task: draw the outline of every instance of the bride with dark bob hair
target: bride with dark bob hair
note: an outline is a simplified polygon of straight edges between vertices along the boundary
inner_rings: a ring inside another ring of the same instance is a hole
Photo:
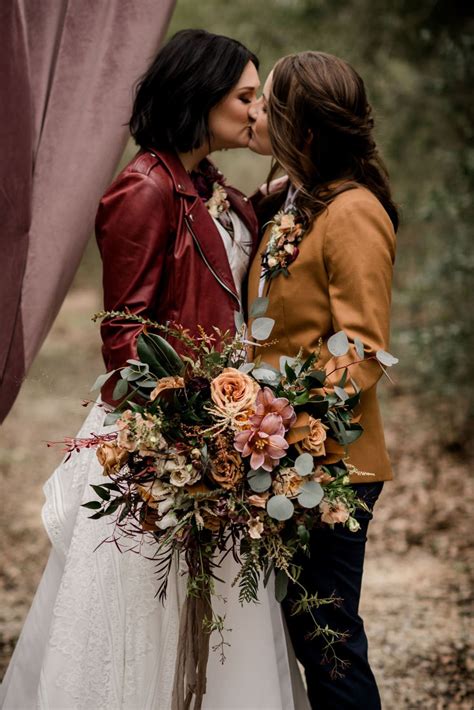
[[[259,83],[257,58],[238,41],[201,30],[183,30],[175,35],[161,50],[138,85],[130,125],[131,132],[141,151],[121,173],[102,198],[96,220],[96,234],[103,261],[104,305],[106,311],[128,310],[161,323],[173,321],[196,333],[198,324],[208,331],[214,326],[234,332],[234,310],[241,310],[241,286],[256,244],[257,224],[252,207],[242,193],[225,183],[224,177],[208,159],[210,152],[247,146],[249,141],[249,104],[254,101]],[[141,326],[112,317],[102,324],[103,353],[107,371],[121,367],[127,359],[136,357],[135,342]],[[208,208],[216,184],[223,186],[230,208],[213,218]],[[104,400],[112,401],[113,379],[103,389]],[[183,347],[179,341],[172,343],[179,350]]]
[[[298,560],[302,568],[301,580],[309,594],[322,599],[332,594],[341,599],[340,605],[321,606],[312,610],[320,625],[347,634],[345,644],[335,644],[335,655],[329,659],[322,638],[307,639],[308,620],[304,615],[291,615],[295,592],[291,585],[283,606],[296,655],[305,668],[308,694],[312,707],[377,710],[381,707],[378,689],[368,661],[367,644],[363,623],[358,613],[367,528],[384,481],[393,478],[375,389],[383,371],[375,356],[377,351],[389,349],[391,288],[398,215],[391,193],[387,172],[378,151],[373,134],[374,121],[362,78],[346,61],[324,52],[306,51],[279,59],[266,81],[261,99],[250,109],[253,124],[250,148],[261,154],[273,154],[276,162],[266,187],[254,198],[261,225],[268,225],[249,275],[249,301],[260,295],[269,296],[268,316],[276,320],[271,342],[265,349],[265,361],[278,368],[281,355],[306,357],[323,343],[319,365],[332,374],[326,394],[338,385],[350,396],[359,387],[362,391],[357,420],[364,432],[350,447],[347,463],[352,466],[351,482],[368,507],[356,513],[358,529],[352,532],[340,524],[344,511],[335,506],[326,510],[326,520],[334,526],[315,527],[311,533],[309,557]],[[303,228],[275,242],[270,241],[274,214],[281,210],[291,214]],[[332,357],[326,346],[329,337],[343,330],[352,344],[346,356]],[[337,463],[345,454],[342,448],[327,453],[324,461]],[[287,177],[271,181],[279,167]],[[340,379],[347,366],[347,378]]]
[[[196,334],[200,325],[209,332],[213,326],[235,332],[234,312],[241,309],[242,283],[257,244],[257,219],[246,196],[230,186],[207,157],[213,151],[248,146],[250,134],[249,110],[259,85],[257,57],[237,41],[200,30],[186,30],[175,35],[159,52],[138,86],[130,126],[140,150],[103,195],[97,215],[96,232],[103,263],[104,309],[124,310],[164,324],[174,321]],[[173,690],[181,614],[186,592],[185,570],[171,567],[165,606],[157,598],[156,566],[150,558],[155,550],[143,543],[139,554],[121,553],[114,544],[100,544],[113,533],[105,518],[89,521],[89,511],[80,506],[90,499],[90,485],[103,483],[102,468],[93,449],[85,448],[62,463],[45,485],[46,501],[42,517],[53,545],[49,561],[0,692],[1,709],[26,708],[84,710],[174,710],[188,707]],[[221,667],[219,653],[210,653],[206,696],[202,682],[188,692],[196,692],[196,706],[208,710],[248,710],[251,706],[295,710],[283,625],[272,592],[261,591],[261,604],[240,606],[237,589],[230,586],[238,568],[230,555],[219,570],[218,594],[226,600],[226,627],[233,629],[226,665]],[[120,367],[136,355],[136,339],[141,327],[115,316],[102,323],[103,353],[107,371]],[[103,424],[105,412],[100,402],[93,407],[77,438],[110,431]],[[216,184],[225,195],[225,210],[211,210]],[[101,395],[108,402],[121,397],[109,380]],[[208,635],[196,629],[196,642]]]

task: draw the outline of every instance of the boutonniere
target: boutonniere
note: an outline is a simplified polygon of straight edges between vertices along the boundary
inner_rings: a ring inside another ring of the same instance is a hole
[[[214,181],[212,195],[205,203],[208,210],[211,216],[216,219],[224,213],[230,208],[230,204],[227,198],[227,194],[222,184]]]
[[[279,211],[270,223],[272,225],[270,235],[269,241],[265,250],[262,254],[262,274],[267,281],[275,277],[280,273],[284,273],[287,277],[289,274],[288,267],[297,257],[299,253],[298,246],[302,239],[305,233],[304,219],[292,204],[284,210]]]

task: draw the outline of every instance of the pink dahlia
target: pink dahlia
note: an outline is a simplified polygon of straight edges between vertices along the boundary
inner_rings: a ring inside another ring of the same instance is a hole
[[[281,397],[275,397],[270,388],[265,387],[257,393],[256,401],[255,414],[249,419],[253,427],[258,427],[265,416],[271,413],[276,414],[280,416],[285,430],[288,430],[296,420],[296,414],[294,409],[289,403],[288,399]]]
[[[235,449],[242,454],[242,457],[251,456],[250,463],[252,469],[262,468],[267,471],[271,471],[278,463],[278,462],[284,455],[289,446],[284,437],[285,432],[285,428],[280,415],[273,413],[269,413],[264,416],[259,423],[236,434],[234,442]]]

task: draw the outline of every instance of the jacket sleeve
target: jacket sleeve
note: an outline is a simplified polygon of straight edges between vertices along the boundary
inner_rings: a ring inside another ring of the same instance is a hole
[[[104,310],[129,310],[134,313],[146,317],[156,317],[155,307],[162,277],[165,255],[174,226],[174,213],[171,192],[148,175],[131,172],[120,178],[102,198],[96,218],[96,235],[103,262]],[[104,361],[107,371],[123,366],[127,359],[136,357],[136,339],[141,329],[140,325],[115,318],[103,322],[101,328]]]
[[[350,196],[343,204],[330,207],[324,242],[324,258],[329,280],[329,295],[333,332],[344,331],[351,341],[356,337],[364,343],[365,358],[373,357],[378,349],[389,350],[392,271],[395,257],[395,234],[390,220],[381,204],[365,197]],[[349,368],[349,374],[363,391],[373,387],[383,374],[377,360],[366,360]],[[330,359],[326,364],[326,372],[360,360],[353,345],[347,355]],[[345,370],[339,368],[329,379],[332,386],[338,383]],[[354,391],[350,384],[345,388]]]

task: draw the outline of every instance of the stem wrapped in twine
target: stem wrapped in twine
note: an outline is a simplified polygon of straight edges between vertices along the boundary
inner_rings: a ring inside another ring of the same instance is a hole
[[[203,698],[206,691],[206,674],[209,652],[210,631],[206,628],[205,621],[211,608],[211,599],[208,591],[203,591],[201,596],[187,596],[181,611],[177,654],[173,687],[172,710],[189,710],[194,697],[193,710],[201,710]]]

